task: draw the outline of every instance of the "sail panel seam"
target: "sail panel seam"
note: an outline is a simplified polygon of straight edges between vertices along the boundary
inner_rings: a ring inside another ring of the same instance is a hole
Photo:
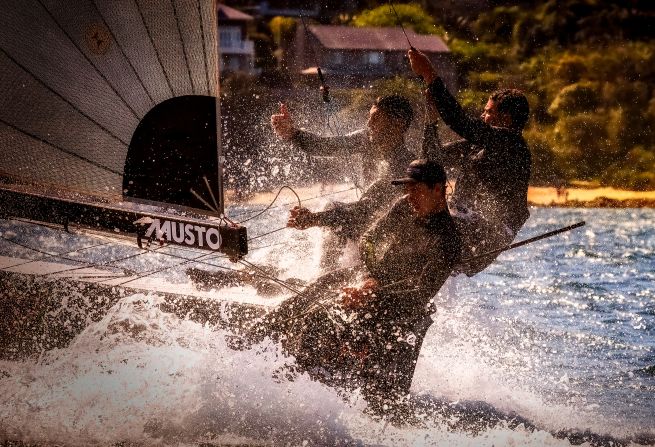
[[[15,125],[4,120],[0,117],[0,123],[4,124],[9,127],[15,130],[36,140],[54,148],[62,152],[84,161],[92,165],[109,172],[122,177],[124,174],[120,172],[80,155],[73,152],[65,149],[56,144],[46,140],[45,139],[18,127]]]
[[[42,0],[36,0],[40,4],[57,26],[71,42],[73,45],[86,60],[95,70],[98,74],[107,84],[111,89],[130,111],[139,122],[141,119],[138,114],[130,105],[121,95],[115,88],[102,72],[85,53],[77,44],[74,40],[57,20],[47,7],[43,4]]]
[[[92,0],[92,3],[101,18],[103,23],[111,35],[117,47],[133,71],[139,82],[142,86],[146,94],[150,100],[154,108],[156,104],[154,99],[148,90],[143,80],[137,71],[132,62],[123,49],[112,29],[108,24],[105,18],[100,9],[97,5],[96,0]]]
[[[205,38],[204,25],[204,21],[202,12],[202,8],[199,1],[196,2],[198,10],[200,27],[201,34],[203,60],[205,71],[205,75],[207,91],[207,95],[211,95],[211,89],[210,89],[208,68],[207,53]]]
[[[89,120],[115,139],[125,146],[129,146],[128,142],[124,141],[118,136],[91,117],[84,112],[58,92],[49,86],[42,80],[24,66],[7,52],[4,48],[0,47],[0,50],[15,64],[51,92],[61,99],[70,106],[77,112]]]
[[[166,70],[161,59],[159,52],[154,42],[150,29],[147,24],[144,16],[140,6],[138,0],[134,0],[137,9],[151,44],[155,52],[156,56],[165,78],[170,91],[172,98],[176,96]]]
[[[197,94],[196,91],[195,85],[191,71],[189,63],[185,45],[183,37],[175,4],[175,0],[170,0],[171,5],[173,9],[173,14],[175,19],[176,25],[178,31],[178,35],[182,49],[184,59],[187,70],[187,73],[189,77],[193,94]]]

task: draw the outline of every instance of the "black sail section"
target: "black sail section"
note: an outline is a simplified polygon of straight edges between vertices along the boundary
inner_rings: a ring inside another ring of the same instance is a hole
[[[133,136],[126,161],[123,182],[124,195],[138,199],[170,203],[200,209],[206,206],[198,196],[214,207],[212,195],[206,186],[218,184],[218,161],[216,157],[217,134],[216,129],[216,104],[214,98],[205,96],[184,96],[170,99],[154,107],[140,123]]]
[[[49,185],[48,191],[68,191],[120,202],[126,197],[178,204],[206,210],[223,207],[218,165],[220,140],[218,128],[218,69],[216,7],[213,0],[3,0],[0,22],[0,175],[25,184]],[[160,167],[159,177],[170,180],[168,191],[152,185]],[[148,141],[143,136],[159,128],[163,133]],[[192,187],[207,203],[188,195]],[[206,178],[214,197],[209,193]]]

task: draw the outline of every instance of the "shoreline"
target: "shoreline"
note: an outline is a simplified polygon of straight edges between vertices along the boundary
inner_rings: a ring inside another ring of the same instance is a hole
[[[563,188],[530,186],[528,192],[528,205],[536,207],[588,208],[655,208],[655,191],[639,191],[621,190],[609,187],[573,187]],[[301,186],[294,188],[303,202],[308,202],[322,196],[328,199],[343,201],[357,200],[351,185],[345,184]],[[237,205],[248,204],[270,204],[279,189],[275,188],[271,191],[257,192],[237,199],[233,190],[226,190],[226,203]],[[276,202],[276,206],[283,205],[292,206],[297,199],[288,191],[282,193]]]
[[[655,208],[655,191],[639,191],[621,190],[609,187],[578,188],[574,187],[564,188],[530,186],[528,193],[528,202],[530,206],[543,207],[584,208]]]

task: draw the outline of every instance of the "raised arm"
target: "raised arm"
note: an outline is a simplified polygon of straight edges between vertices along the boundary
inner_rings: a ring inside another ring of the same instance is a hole
[[[361,234],[370,221],[371,217],[381,208],[393,202],[400,194],[400,190],[394,187],[386,180],[378,180],[370,186],[357,202],[338,204],[333,208],[325,211],[313,212],[303,207],[297,207],[291,210],[291,215],[286,226],[298,229],[304,229],[317,226],[328,227],[348,237]]]
[[[459,168],[463,160],[470,155],[473,150],[470,143],[464,139],[444,144],[441,142],[438,124],[439,114],[429,90],[425,90],[426,102],[426,118],[421,153],[421,157],[437,161],[446,168]]]
[[[279,113],[271,116],[271,124],[275,133],[281,140],[291,142],[294,146],[310,155],[322,156],[345,155],[362,152],[366,143],[366,135],[364,131],[358,131],[343,136],[329,137],[323,137],[297,128],[285,104],[281,104]]]
[[[409,50],[409,57],[412,70],[417,74],[423,77],[428,86],[429,93],[443,120],[452,130],[473,144],[494,145],[495,140],[500,143],[507,138],[509,130],[491,126],[478,118],[474,118],[468,115],[454,97],[447,89],[443,81],[439,76],[436,69],[425,55],[417,50]]]

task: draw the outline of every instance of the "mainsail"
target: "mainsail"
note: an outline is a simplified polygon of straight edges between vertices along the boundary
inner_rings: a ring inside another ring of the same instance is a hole
[[[215,1],[206,0],[4,0],[0,20],[0,175],[4,182],[0,189],[0,210],[3,214],[64,223],[88,224],[114,231],[145,235],[150,227],[143,223],[159,220],[159,229],[166,228],[165,217],[128,206],[129,202],[142,201],[195,211],[192,217],[170,221],[173,228],[200,227],[203,215],[221,216],[224,208],[221,172],[217,28]],[[236,238],[222,219],[210,227],[199,229],[195,241],[215,227],[230,240],[238,241],[238,253],[246,252],[245,229],[239,229]],[[20,203],[37,201],[28,211]],[[168,242],[179,243],[168,234]]]

